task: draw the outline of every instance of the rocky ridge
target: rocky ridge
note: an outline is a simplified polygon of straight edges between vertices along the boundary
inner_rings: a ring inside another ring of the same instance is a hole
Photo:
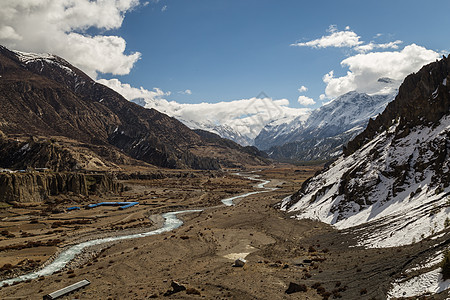
[[[361,244],[374,247],[381,247],[413,243],[445,229],[445,221],[450,212],[450,205],[447,199],[450,194],[450,145],[449,141],[450,135],[450,88],[449,84],[450,64],[448,58],[443,59],[423,67],[419,72],[408,76],[400,88],[398,95],[376,119],[370,121],[367,129],[350,142],[341,157],[322,172],[304,183],[299,191],[283,201],[281,207],[299,218],[313,218],[332,224],[340,228],[348,228],[363,224],[372,224],[372,231],[361,238]]]
[[[61,136],[92,145],[109,147],[134,158],[158,166],[172,168],[217,169],[221,167],[218,161],[207,153],[195,154],[193,150],[203,146],[216,147],[214,143],[207,142],[179,121],[153,109],[145,109],[128,101],[119,94],[105,86],[97,83],[63,59],[52,55],[37,55],[11,51],[0,46],[0,97],[1,101],[0,112],[0,129],[6,136],[22,134],[51,137]],[[260,159],[243,153],[247,160],[255,164],[261,163]],[[236,152],[227,156],[232,157]]]

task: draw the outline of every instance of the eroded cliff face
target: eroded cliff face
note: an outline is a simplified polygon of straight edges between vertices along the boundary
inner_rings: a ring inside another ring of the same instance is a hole
[[[29,172],[27,173],[0,173],[0,202],[4,202],[12,204],[16,202],[25,203],[38,202],[42,202],[46,200],[51,196],[57,196],[61,194],[65,194],[72,193],[78,195],[86,196],[90,194],[119,193],[123,191],[123,185],[119,183],[109,174],[101,174],[61,173]]]

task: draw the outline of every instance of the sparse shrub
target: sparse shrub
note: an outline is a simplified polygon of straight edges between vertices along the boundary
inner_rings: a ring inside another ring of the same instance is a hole
[[[333,297],[335,299],[342,298],[342,296],[339,291],[339,290],[336,289],[332,291]]]
[[[321,286],[321,283],[319,282],[314,283],[311,287],[311,288],[316,289]]]
[[[308,250],[308,252],[316,252],[316,249],[312,246],[310,246]]]
[[[442,262],[442,271],[441,271],[443,276],[443,280],[445,280],[450,279],[450,250],[445,252],[444,258]]]
[[[364,288],[360,290],[360,295],[364,295],[367,294],[367,290],[368,289]]]
[[[326,291],[324,287],[320,286],[316,288],[317,292],[319,295],[324,295],[322,294],[326,292]]]
[[[0,268],[0,272],[1,271],[9,270],[13,268],[13,265],[8,263],[6,264],[5,264]]]

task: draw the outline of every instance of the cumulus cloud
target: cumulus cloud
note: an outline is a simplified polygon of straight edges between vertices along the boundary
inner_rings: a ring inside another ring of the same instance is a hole
[[[328,34],[318,39],[292,44],[292,46],[319,48],[335,47],[340,48],[344,47],[354,51],[352,55],[341,61],[341,67],[348,69],[346,75],[336,77],[333,69],[322,77],[323,81],[326,85],[325,93],[320,96],[320,100],[332,99],[350,91],[364,92],[370,94],[382,94],[394,92],[399,86],[404,78],[411,73],[419,70],[422,66],[435,60],[440,57],[439,53],[414,44],[408,45],[400,50],[401,40],[397,40],[383,43],[379,43],[372,41],[368,43],[362,41],[360,36],[358,35],[347,26],[343,31],[338,30],[337,26],[331,25],[328,30]],[[299,99],[299,103],[303,102],[308,103],[307,99]],[[383,34],[379,33],[373,38],[380,38]]]
[[[142,87],[138,88],[133,87],[129,84],[120,82],[119,80],[114,78],[110,80],[102,79],[96,81],[107,86],[114,90],[120,94],[124,97],[129,100],[138,99],[150,99],[155,101],[165,99],[163,98],[172,94],[169,92],[163,92],[160,88],[155,88],[152,90],[148,90]]]
[[[182,104],[173,101],[169,101],[163,98],[171,94],[158,89],[148,90],[142,87],[138,88],[133,87],[128,84],[121,83],[118,79],[114,79],[108,80],[102,79],[97,82],[104,84],[117,91],[130,101],[136,99],[143,100],[146,108],[153,108],[170,116],[177,118],[191,128],[203,128],[207,127],[212,128],[216,126],[229,126],[237,130],[242,134],[254,139],[264,126],[273,120],[307,113],[309,109],[297,109],[288,107],[290,101],[286,99],[256,98],[244,99],[214,103]]]
[[[315,100],[306,96],[300,96],[298,97],[298,101],[301,105],[306,106],[308,106],[316,104]]]
[[[27,52],[49,52],[63,57],[84,71],[89,75],[95,78],[99,72],[120,75],[128,74],[133,66],[140,57],[140,52],[125,54],[126,42],[121,36],[93,35],[85,33],[89,29],[97,29],[103,31],[120,28],[126,13],[139,5],[139,0],[94,1],[86,0],[42,0],[36,1],[16,0],[14,1],[3,1],[0,13],[0,43],[10,48]]]
[[[313,40],[306,42],[299,42],[290,45],[295,46],[302,47],[304,46],[309,47],[316,48],[339,47],[337,48],[346,47],[355,47],[360,45],[364,42],[360,41],[360,37],[348,27],[343,31],[339,31],[335,25],[331,25],[328,30],[329,34],[318,39]]]
[[[325,93],[328,98],[333,98],[350,91],[364,92],[369,94],[386,93],[399,86],[405,77],[411,73],[418,71],[422,66],[435,60],[440,57],[439,53],[414,44],[405,47],[400,51],[375,52],[358,54],[347,58],[342,61],[341,65],[350,69],[345,76],[335,77],[334,71],[331,71],[323,77],[323,81],[327,84]],[[378,80],[381,78],[385,78],[385,80]]]
[[[360,39],[362,38],[349,28],[347,25],[343,31],[339,31],[336,25],[330,25],[329,29],[327,30],[329,34],[318,39],[313,40],[306,42],[298,42],[290,45],[293,46],[303,47],[320,48],[326,48],[330,47],[341,48],[350,48],[354,50],[359,52],[364,53],[371,51],[375,49],[399,49],[398,45],[402,43],[401,39],[392,42],[384,43],[376,43],[372,41],[368,43],[366,43]],[[377,35],[378,38],[381,35]]]
[[[192,91],[189,89],[184,90],[186,91],[180,91],[177,93],[187,95],[192,95]]]
[[[308,89],[308,88],[302,85],[298,90],[300,93],[306,92]]]
[[[362,45],[355,47],[355,50],[359,52],[365,53],[371,51],[375,49],[398,49],[399,47],[398,45],[403,43],[404,42],[400,40],[396,40],[396,41],[385,43],[377,44],[373,42],[367,43],[369,44]]]

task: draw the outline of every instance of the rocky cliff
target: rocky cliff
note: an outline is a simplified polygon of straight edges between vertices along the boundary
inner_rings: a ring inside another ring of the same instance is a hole
[[[23,203],[36,202],[42,202],[46,200],[51,196],[57,196],[61,194],[65,194],[72,193],[78,195],[86,196],[90,194],[119,193],[123,191],[123,186],[114,180],[113,176],[109,174],[89,174],[62,172],[58,173],[34,172],[28,172],[26,173],[0,173],[0,202],[12,203],[17,202]]]
[[[445,228],[445,221],[450,213],[448,198],[450,192],[450,60],[445,58],[423,67],[420,71],[407,77],[400,88],[398,95],[375,120],[370,121],[366,129],[352,141],[348,145],[341,157],[327,168],[306,182],[298,192],[283,201],[282,207],[300,218],[313,218],[335,225],[341,229],[368,223],[376,229],[373,233],[362,238],[360,243],[375,246],[401,245],[418,241]]]

